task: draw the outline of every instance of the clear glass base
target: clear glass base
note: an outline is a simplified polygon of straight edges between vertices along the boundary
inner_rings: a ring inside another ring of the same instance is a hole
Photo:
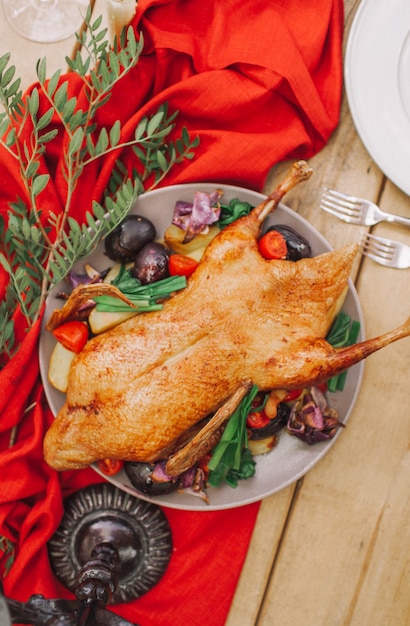
[[[27,39],[38,42],[45,43],[60,41],[73,35],[80,28],[83,23],[88,5],[88,0],[3,0],[4,13],[14,30]]]

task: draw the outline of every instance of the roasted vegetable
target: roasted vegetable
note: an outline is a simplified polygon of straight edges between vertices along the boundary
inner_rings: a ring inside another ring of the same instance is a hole
[[[287,260],[296,261],[300,260],[302,258],[308,258],[312,256],[310,244],[305,238],[288,225],[276,224],[268,228],[266,232],[275,231],[281,234],[286,241],[287,253],[285,257]]]
[[[290,434],[299,438],[309,444],[325,441],[334,437],[339,427],[344,427],[344,424],[339,421],[338,414],[336,410],[328,406],[327,401],[325,396],[319,388],[313,386],[303,394],[301,398],[292,405],[287,422],[287,429]]]
[[[117,474],[123,469],[124,463],[122,460],[116,459],[102,459],[97,462],[97,466],[100,471],[104,474],[108,476],[112,476]]]
[[[266,260],[281,259],[286,259],[288,254],[288,250],[286,241],[283,235],[276,230],[269,230],[258,240],[258,247],[261,254]]]
[[[80,352],[88,340],[88,328],[86,324],[80,321],[73,320],[63,323],[52,331],[53,336],[67,349],[77,354]]]
[[[136,256],[134,264],[130,271],[131,275],[139,280],[143,285],[152,283],[162,279],[168,277],[169,273],[168,268],[169,254],[165,246],[157,242],[152,242],[145,245]]]
[[[198,262],[190,257],[186,255],[178,254],[172,254],[169,259],[169,272],[171,276],[184,276],[189,277],[193,273],[197,266]]]
[[[198,234],[188,242],[184,244],[185,235],[185,231],[176,225],[172,224],[166,230],[164,236],[164,240],[169,249],[174,252],[186,255],[190,255],[195,251],[199,249],[205,249],[210,242],[221,230],[215,225],[205,229],[205,231]]]
[[[48,372],[48,377],[50,382],[55,388],[64,393],[65,393],[67,388],[69,371],[73,360],[76,355],[76,353],[65,348],[61,343],[57,342],[51,355]]]
[[[134,260],[138,252],[149,242],[154,240],[156,236],[156,229],[150,220],[145,217],[137,215],[129,215],[104,239],[105,252],[110,259],[124,263]]]
[[[210,226],[219,219],[220,213],[220,208],[219,199],[223,194],[223,190],[216,190],[210,194],[203,192],[195,192],[193,202],[177,201],[174,209],[172,223],[180,228],[184,231],[184,243],[190,242],[193,238],[205,231]]]
[[[152,496],[168,494],[178,489],[180,480],[179,478],[170,478],[163,472],[160,464],[152,464],[140,462],[125,462],[124,468],[127,475],[133,486],[142,493],[147,494]]]
[[[281,403],[278,407],[277,416],[273,419],[268,419],[268,421],[261,421],[259,427],[251,424],[257,424],[257,422],[250,420],[248,415],[247,423],[248,431],[248,438],[251,440],[259,440],[264,439],[280,431],[287,423],[290,413],[290,408],[286,403]],[[262,415],[263,411],[261,411]]]

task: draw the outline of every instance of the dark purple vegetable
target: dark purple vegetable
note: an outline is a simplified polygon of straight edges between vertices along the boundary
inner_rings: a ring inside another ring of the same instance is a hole
[[[143,284],[148,284],[160,280],[169,276],[168,266],[169,260],[169,253],[165,246],[156,242],[150,242],[145,245],[135,258],[134,264],[130,271],[131,275],[139,280]]]
[[[195,192],[193,202],[177,201],[174,210],[172,223],[185,231],[185,235],[184,242],[186,243],[191,240],[196,235],[202,232],[205,227],[211,225],[219,219],[220,213],[220,208],[219,199],[223,194],[222,190],[216,190],[210,194],[203,192]]]
[[[105,251],[109,258],[117,262],[126,263],[134,260],[138,252],[149,242],[154,240],[156,236],[156,231],[154,226],[150,220],[142,216],[136,215],[129,215],[104,239]]]
[[[337,411],[328,406],[325,398],[319,389],[312,388],[312,393],[305,394],[302,402],[295,402],[292,406],[287,424],[287,429],[290,434],[299,438],[308,444],[312,444],[330,439],[334,437],[339,427],[343,427],[345,425],[339,421]]]
[[[169,494],[178,489],[180,482],[180,478],[172,478],[166,475],[163,470],[162,464],[152,464],[140,462],[125,462],[124,469],[132,485],[139,491],[145,494],[153,496]],[[152,479],[155,471],[156,480]]]
[[[290,412],[290,407],[284,403],[279,403],[277,411],[277,416],[273,419],[271,419],[267,425],[260,428],[248,428],[248,433],[249,439],[256,440],[261,440],[266,438],[280,431],[286,424],[288,420]]]
[[[307,258],[312,256],[311,249],[309,242],[301,235],[288,225],[276,224],[267,229],[266,232],[274,230],[282,234],[286,242],[288,252],[286,258],[287,260],[296,261],[300,260],[302,258]]]

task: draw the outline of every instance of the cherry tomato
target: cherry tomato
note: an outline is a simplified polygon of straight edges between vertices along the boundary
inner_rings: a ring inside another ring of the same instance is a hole
[[[247,417],[246,424],[249,428],[257,429],[258,428],[262,428],[268,424],[272,420],[265,414],[263,410],[262,411],[250,412]]]
[[[88,339],[88,328],[86,324],[82,322],[73,320],[62,324],[53,330],[52,333],[57,340],[67,349],[78,354],[83,348]]]
[[[193,273],[199,263],[194,259],[186,255],[180,254],[172,254],[169,259],[169,264],[168,268],[170,276],[175,276],[175,275],[188,277]]]
[[[124,464],[123,460],[113,459],[102,459],[97,462],[97,466],[100,471],[108,476],[112,476],[116,474],[123,468]]]
[[[258,245],[260,253],[264,258],[268,260],[277,259],[282,259],[286,258],[288,252],[287,247],[286,240],[280,232],[274,230],[270,230],[258,240]]]
[[[295,389],[289,391],[283,400],[283,402],[292,402],[299,398],[303,391],[303,389]]]

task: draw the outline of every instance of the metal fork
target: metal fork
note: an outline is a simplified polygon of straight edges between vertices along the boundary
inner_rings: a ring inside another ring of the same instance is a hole
[[[346,222],[356,224],[369,226],[374,225],[382,221],[393,222],[410,227],[410,218],[395,215],[382,211],[377,205],[370,201],[345,194],[341,192],[325,188],[321,201],[320,208]]]
[[[368,233],[362,233],[359,243],[361,253],[384,266],[402,269],[410,267],[410,246],[388,239],[375,236]]]

